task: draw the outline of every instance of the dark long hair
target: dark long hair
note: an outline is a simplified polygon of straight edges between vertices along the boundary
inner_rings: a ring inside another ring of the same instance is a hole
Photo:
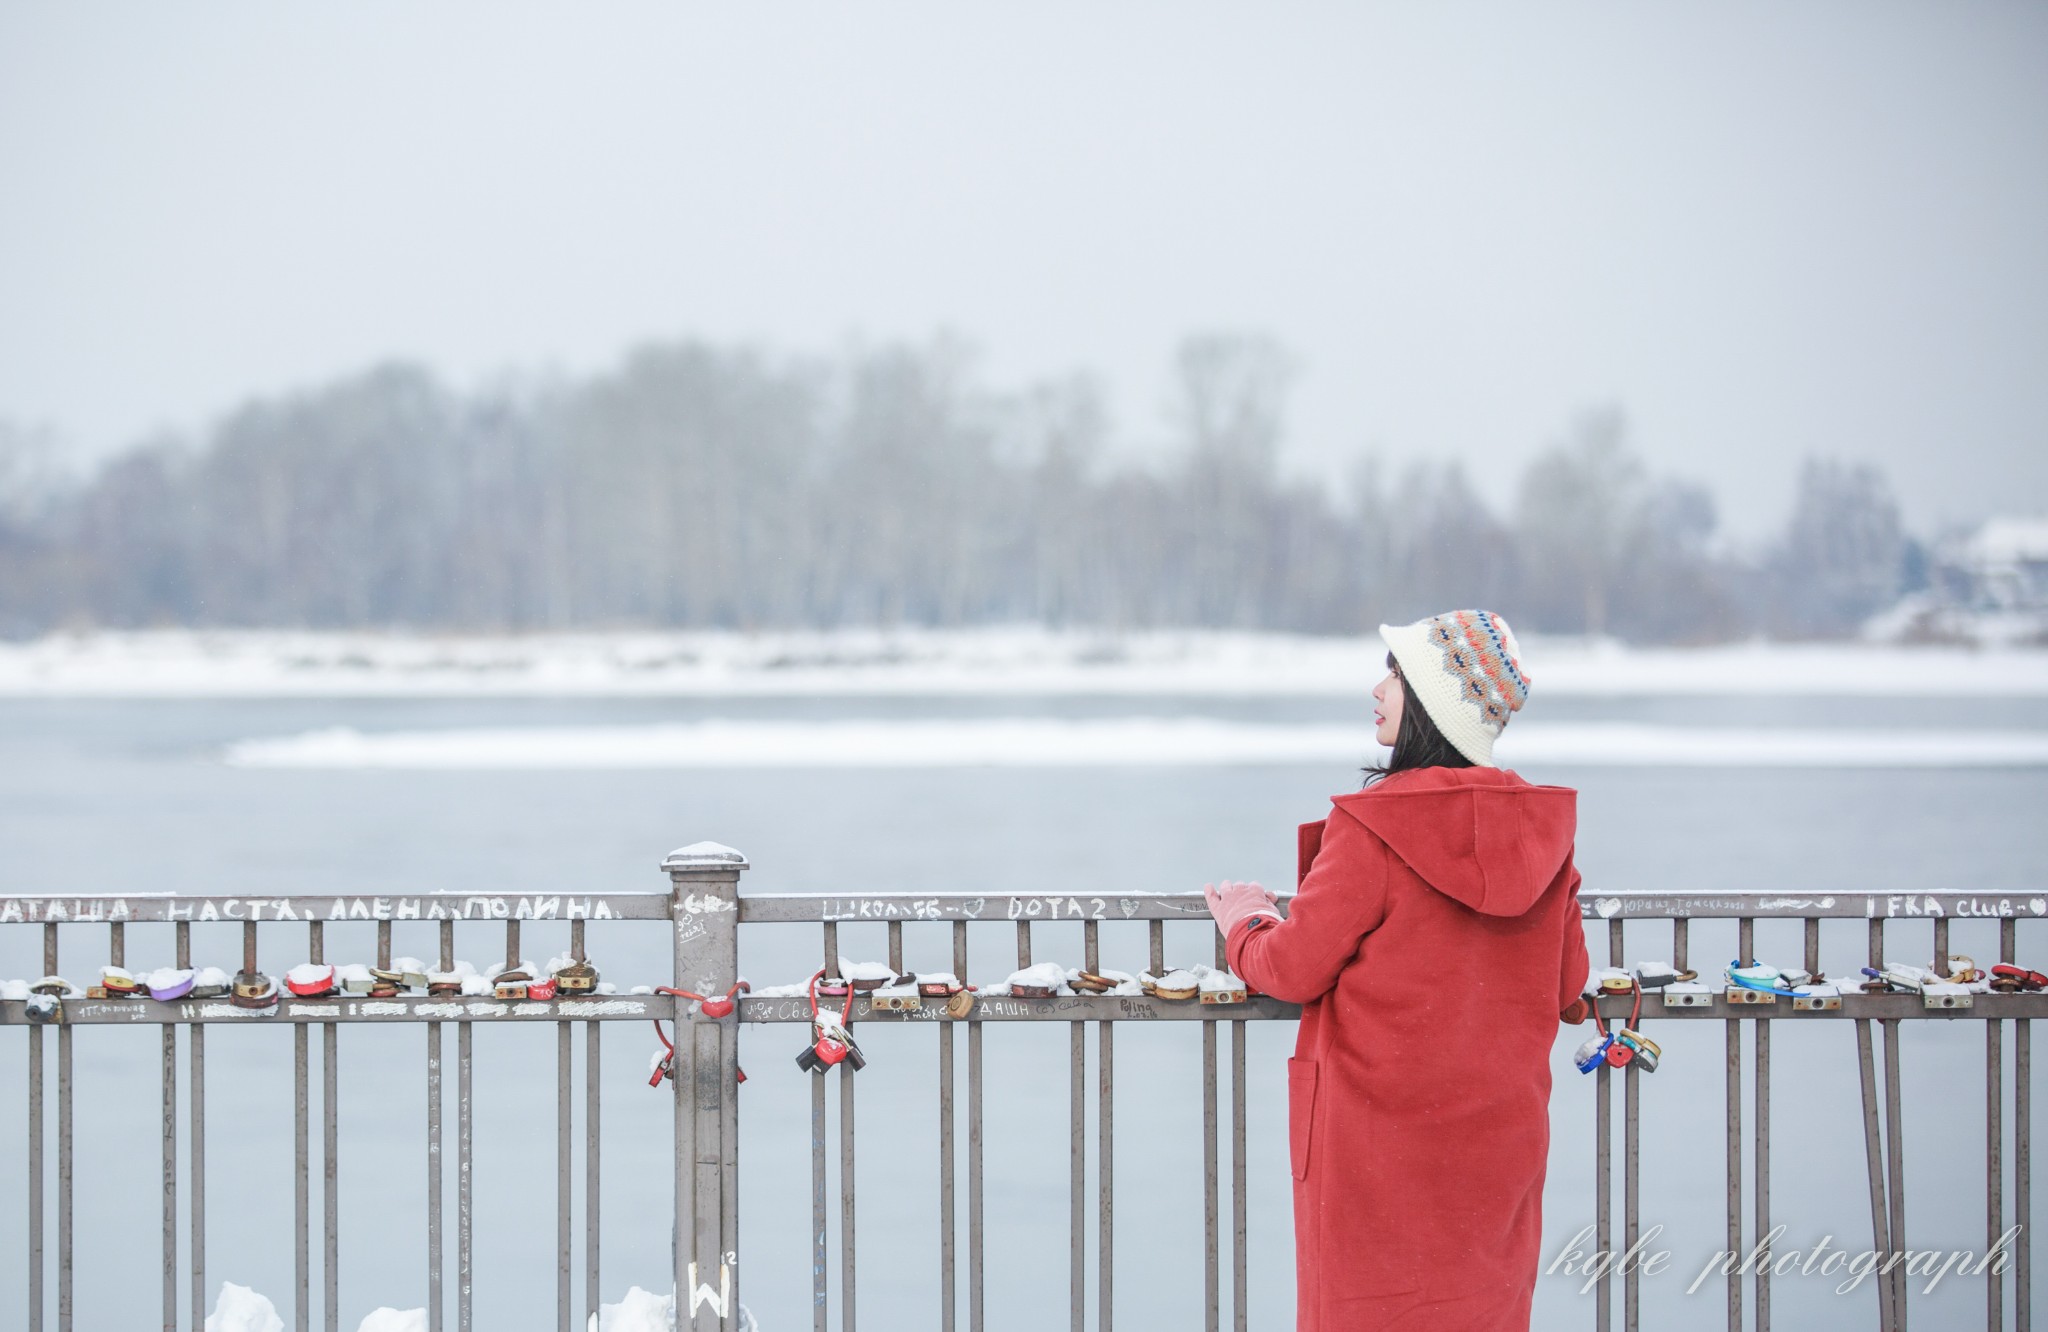
[[[1396,772],[1425,767],[1470,767],[1474,764],[1447,740],[1416,697],[1405,676],[1401,672],[1391,651],[1387,658],[1388,667],[1395,671],[1403,696],[1401,718],[1390,758],[1385,763],[1366,766],[1364,785],[1368,786]]]

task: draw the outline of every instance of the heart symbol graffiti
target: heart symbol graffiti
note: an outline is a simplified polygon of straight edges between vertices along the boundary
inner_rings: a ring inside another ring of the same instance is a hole
[[[1135,899],[1123,898],[1118,901],[1126,919],[1134,915],[1139,905]]]
[[[971,918],[978,918],[985,908],[987,899],[983,898],[961,904],[960,910],[962,914]]]

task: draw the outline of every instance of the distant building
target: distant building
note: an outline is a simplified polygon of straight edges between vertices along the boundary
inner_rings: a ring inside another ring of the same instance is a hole
[[[1981,612],[2048,611],[2048,517],[1999,517],[1988,520],[1972,532],[1939,544],[1934,548],[1928,578],[1939,603],[1958,609]]]

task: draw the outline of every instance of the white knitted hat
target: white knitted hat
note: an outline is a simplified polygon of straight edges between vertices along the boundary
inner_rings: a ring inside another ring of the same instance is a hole
[[[1380,625],[1379,632],[1394,656],[1413,695],[1450,744],[1478,766],[1492,766],[1492,746],[1511,715],[1522,707],[1529,693],[1530,678],[1523,669],[1517,641],[1504,618],[1484,610],[1460,610],[1434,616],[1406,626]]]

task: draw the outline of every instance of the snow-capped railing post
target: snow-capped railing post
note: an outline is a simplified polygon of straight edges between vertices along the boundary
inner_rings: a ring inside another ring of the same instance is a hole
[[[737,1023],[692,1014],[685,1001],[678,999],[675,1079],[675,1203],[677,1220],[673,1256],[678,1328],[718,1332],[737,1326]],[[738,881],[749,862],[738,851],[714,842],[698,842],[671,852],[661,866],[671,879],[671,916],[674,933],[674,988],[710,995],[724,994],[738,979]]]

